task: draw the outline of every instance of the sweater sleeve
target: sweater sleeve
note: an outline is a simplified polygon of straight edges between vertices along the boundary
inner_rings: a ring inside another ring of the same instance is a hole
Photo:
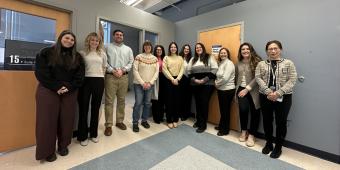
[[[282,87],[277,90],[277,91],[280,95],[281,96],[287,93],[287,92],[291,92],[292,91],[297,79],[297,74],[295,66],[293,62],[290,62],[289,71],[288,77],[289,76],[288,80]]]
[[[166,78],[172,81],[174,80],[174,79],[171,74],[169,70],[168,69],[168,63],[169,57],[167,56],[165,56],[163,60],[162,71]]]
[[[85,75],[85,64],[83,59],[79,53],[77,53],[77,58],[79,61],[79,66],[77,68],[76,67],[72,76],[72,80],[71,80],[70,84],[66,83],[64,84],[70,92],[71,91],[75,90],[82,86]]]
[[[184,69],[184,61],[182,57],[180,57],[181,64],[180,71],[176,79],[179,81],[180,81],[183,75],[185,70]]]
[[[261,67],[266,67],[265,65],[265,61],[261,61],[261,63],[260,61],[256,68],[255,75],[256,82],[258,83],[259,87],[259,91],[265,93],[263,94],[267,95],[271,92],[273,91],[268,87],[267,88],[266,81],[265,83],[261,76]]]
[[[152,84],[153,85],[158,78],[159,74],[159,65],[157,61],[156,64],[156,69],[154,74],[150,82],[150,84]]]
[[[51,69],[51,68],[48,64],[48,57],[50,57],[51,53],[48,52],[48,49],[44,49],[39,53],[38,53],[36,57],[35,70],[35,75],[38,81],[45,87],[53,91],[57,92],[63,85],[61,81],[56,80],[52,74]]]
[[[136,79],[139,83],[141,85],[143,85],[145,82],[141,77],[139,73],[139,68],[138,70],[139,66],[140,61],[139,63],[139,61],[141,56],[139,55],[137,55],[133,63],[133,74]]]
[[[217,85],[218,87],[225,84],[229,82],[230,78],[233,78],[230,76],[234,75],[231,73],[235,72],[235,67],[233,63],[228,61],[227,62],[221,69],[223,69],[222,76],[222,77],[215,80],[216,87]]]

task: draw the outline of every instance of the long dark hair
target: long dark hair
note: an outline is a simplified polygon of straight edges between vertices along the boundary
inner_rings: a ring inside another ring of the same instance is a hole
[[[156,45],[154,48],[154,53],[153,51],[154,54],[153,55],[157,57],[158,57],[157,54],[157,49],[158,47],[161,48],[162,52],[161,57],[162,61],[165,55],[165,50],[163,46],[161,45]]]
[[[179,55],[183,57],[183,59],[187,61],[188,62],[189,62],[192,56],[191,48],[189,44],[187,44],[183,45],[183,46],[179,54]],[[184,54],[185,56],[184,51],[185,47],[188,47],[189,48],[189,52],[185,57]]]
[[[57,42],[53,47],[53,54],[51,55],[51,59],[49,63],[49,65],[54,66],[59,65],[64,66],[68,69],[74,68],[78,66],[79,64],[79,60],[77,55],[76,44],[76,36],[69,30],[64,30],[59,36]],[[61,41],[63,37],[64,36],[68,34],[71,35],[74,39],[74,43],[72,47],[68,48],[63,47]],[[68,57],[62,57],[66,55]]]
[[[256,52],[254,48],[250,43],[246,42],[244,43],[242,43],[239,48],[238,53],[238,60],[241,61],[243,60],[243,57],[241,53],[241,48],[246,45],[247,46],[249,47],[250,53],[250,60],[249,62],[251,71],[253,72],[251,73],[255,73],[255,70],[257,65],[261,60],[262,62],[262,59]]]
[[[208,66],[209,58],[210,54],[207,53],[206,50],[205,46],[201,43],[196,43],[195,46],[195,54],[193,59],[193,63],[191,64],[195,64],[198,60],[200,57],[200,60],[206,65],[204,66]],[[196,48],[199,44],[202,48],[202,50],[203,50],[201,55],[198,55],[196,51]]]
[[[176,51],[176,55],[178,55],[178,46],[176,42],[172,42],[169,44],[168,51],[168,56],[171,56],[171,49],[170,51],[171,45],[175,44],[173,45],[175,45],[177,50]]]

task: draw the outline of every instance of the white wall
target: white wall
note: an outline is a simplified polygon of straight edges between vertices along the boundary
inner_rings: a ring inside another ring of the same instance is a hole
[[[174,23],[171,22],[132,7],[127,6],[122,4],[118,1],[110,0],[34,0],[34,1],[50,5],[69,10],[73,12],[72,21],[72,31],[76,34],[77,38],[78,48],[82,48],[84,40],[88,33],[95,31],[98,27],[97,18],[100,17],[107,20],[130,26],[148,30],[159,34],[159,43],[167,46],[170,42],[174,40],[175,36],[175,28]]]

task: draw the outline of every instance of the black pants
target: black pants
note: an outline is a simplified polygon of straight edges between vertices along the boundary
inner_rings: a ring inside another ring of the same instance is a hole
[[[104,89],[104,78],[102,77],[85,77],[84,83],[80,90],[78,97],[79,111],[78,131],[78,135],[77,138],[79,141],[83,141],[87,139],[88,137],[88,133],[90,133],[90,137],[95,139],[98,135],[98,128],[99,110],[101,103],[102,98]],[[91,111],[90,128],[88,128],[88,119],[89,103],[91,97]]]
[[[220,113],[219,130],[220,132],[225,133],[229,133],[230,125],[230,112],[232,100],[235,94],[235,89],[230,89],[232,90],[219,90],[217,91],[219,103]]]
[[[194,98],[195,98],[196,110],[196,122],[195,124],[201,129],[206,129],[207,125],[208,114],[209,110],[209,104],[210,98],[215,87],[212,85],[194,85],[196,86],[192,86]]]
[[[246,89],[243,87],[239,87],[237,92],[236,94],[238,98],[238,104],[240,116],[241,128],[243,130],[248,130],[248,132],[253,135],[255,135],[257,132],[259,124],[260,114],[260,109],[256,110],[255,105],[252,98],[251,94],[249,92],[243,97],[238,97],[238,93],[244,89]],[[248,124],[249,114],[249,110],[250,112],[250,128],[248,129]]]
[[[172,80],[167,80],[166,91],[167,91],[166,96],[166,118],[167,123],[169,123],[178,122],[179,118],[179,104],[180,90],[178,85],[173,85],[171,81]],[[174,78],[176,78],[175,76]]]
[[[160,72],[159,75],[158,98],[158,100],[151,100],[152,104],[152,110],[153,120],[156,122],[162,122],[164,117],[165,109],[166,90],[166,86],[167,80],[163,73]]]
[[[191,116],[191,106],[192,94],[192,90],[190,84],[190,80],[188,77],[184,76],[183,76],[181,80],[179,85],[180,87],[180,105],[179,109],[180,117],[183,118],[187,118]]]
[[[281,102],[273,102],[269,100],[268,100],[266,95],[260,94],[261,107],[263,115],[263,122],[266,141],[269,143],[273,143],[274,142],[273,133],[273,125],[272,125],[274,113],[275,114],[276,132],[276,138],[275,143],[278,145],[282,145],[287,132],[287,120],[288,114],[292,104],[292,96],[291,94],[285,95],[283,97],[283,101]]]

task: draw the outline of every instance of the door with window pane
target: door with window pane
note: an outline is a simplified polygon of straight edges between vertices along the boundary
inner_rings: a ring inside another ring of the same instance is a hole
[[[0,76],[1,80],[0,87],[0,111],[1,115],[0,124],[1,143],[0,148],[0,152],[5,152],[24,147],[35,145],[35,93],[37,82],[32,69],[18,69],[18,65],[25,66],[29,65],[33,66],[35,60],[33,52],[26,56],[16,55],[8,55],[7,59],[5,54],[10,48],[12,52],[22,52],[27,54],[29,50],[33,51],[30,47],[35,47],[38,49],[44,46],[48,46],[55,42],[57,36],[62,31],[70,28],[70,12],[57,10],[29,3],[30,1],[0,0]],[[5,70],[5,61],[10,67]]]

